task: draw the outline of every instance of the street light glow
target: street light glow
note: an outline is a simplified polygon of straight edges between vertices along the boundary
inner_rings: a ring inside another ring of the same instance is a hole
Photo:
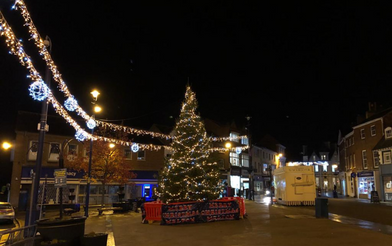
[[[115,144],[114,143],[110,143],[109,146],[110,148],[114,148],[115,146]]]
[[[93,90],[91,93],[91,94],[96,101],[97,99],[100,94],[97,90]]]
[[[12,144],[8,142],[3,142],[2,144],[2,148],[6,150],[10,149],[12,146]]]
[[[231,143],[229,142],[228,141],[225,145],[226,150],[227,149],[230,149],[231,147]]]
[[[99,106],[97,104],[94,108],[94,112],[97,113],[101,112],[102,110],[103,109]]]

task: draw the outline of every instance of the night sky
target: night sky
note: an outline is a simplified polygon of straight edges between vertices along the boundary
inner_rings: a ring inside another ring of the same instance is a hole
[[[71,92],[87,112],[91,112],[90,91],[95,88],[102,92],[98,100],[104,111],[99,117],[111,120],[124,120],[125,125],[136,127],[148,127],[154,123],[174,124],[172,117],[178,117],[188,80],[197,97],[200,116],[224,122],[236,121],[245,124],[247,115],[252,116],[250,128],[255,139],[268,133],[287,147],[287,158],[297,158],[302,145],[326,141],[336,142],[339,130],[345,135],[358,114],[364,114],[370,101],[377,101],[385,105],[391,104],[391,80],[392,24],[390,11],[391,3],[372,2],[367,4],[356,1],[320,1],[316,3],[296,1],[290,5],[285,1],[168,1],[104,1],[26,0],[27,7],[38,30],[43,38],[48,35],[52,42],[52,56]],[[16,57],[9,54],[3,38],[0,38],[0,81],[2,88],[0,102],[3,106],[1,133],[3,137],[13,137],[16,110],[41,111],[41,104],[29,97],[28,88],[31,81],[26,78],[27,70],[19,64]],[[17,36],[23,40],[26,49],[44,78],[45,67],[23,24],[20,11],[10,9],[14,1],[1,1],[1,10]],[[55,97],[62,102],[63,98],[59,92]],[[57,85],[52,81],[51,88]]]

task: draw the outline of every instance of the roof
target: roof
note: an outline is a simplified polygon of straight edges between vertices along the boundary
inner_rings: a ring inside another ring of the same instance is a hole
[[[282,145],[281,143],[272,136],[268,134],[267,134],[262,137],[262,138],[258,140],[253,142],[253,144],[260,147],[264,147],[274,151],[277,151],[277,145]]]
[[[392,148],[392,138],[385,139],[385,136],[383,136],[373,149],[373,150],[377,150],[384,149]]]
[[[375,113],[369,117],[359,122],[357,125],[361,125],[367,122],[369,122],[378,118],[380,118],[392,112],[392,107],[386,109]]]

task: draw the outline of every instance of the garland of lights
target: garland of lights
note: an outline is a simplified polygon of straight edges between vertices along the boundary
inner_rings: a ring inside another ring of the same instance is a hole
[[[10,49],[9,53],[18,57],[21,65],[26,67],[29,71],[28,77],[34,82],[30,85],[29,91],[31,96],[36,100],[43,101],[46,97],[50,103],[51,102],[56,112],[64,118],[76,131],[76,138],[79,140],[87,140],[85,139],[100,140],[110,142],[126,146],[131,146],[135,143],[113,139],[89,134],[78,125],[55,98],[49,88],[47,87],[39,73],[35,68],[30,58],[24,50],[22,44],[16,37],[10,26],[8,24],[4,16],[0,10],[0,36],[6,36],[6,46]],[[156,137],[160,137],[165,136],[167,139],[171,136],[148,131],[138,130],[131,128],[124,128],[123,126],[124,131],[131,133],[143,135],[147,134],[151,134]],[[76,101],[71,94],[64,104],[69,111],[77,110],[78,106]],[[138,144],[141,150],[160,150],[163,146],[158,146],[150,144]],[[218,151],[222,152],[229,151],[233,151],[236,149],[214,148],[211,151]],[[92,118],[85,113],[79,115],[86,119],[92,124]],[[224,139],[234,139],[232,138],[210,138],[214,141],[224,141]],[[99,125],[110,125],[106,122],[94,121]],[[172,148],[164,145],[163,148],[171,149]],[[242,146],[243,150],[248,148],[248,146]],[[62,77],[60,76],[54,76],[54,79]],[[55,66],[52,66],[52,70],[56,68]],[[63,87],[66,88],[65,82]],[[21,1],[16,2],[20,3]]]
[[[63,80],[60,73],[51,57],[50,53],[44,44],[44,42],[36,28],[28,11],[26,5],[23,0],[16,0],[13,9],[20,10],[25,22],[25,26],[28,26],[29,32],[34,42],[47,65],[50,69],[53,75],[53,79],[59,84],[58,87],[60,91],[64,93],[67,98],[64,104],[67,110],[71,111],[75,111],[83,118],[88,122],[91,121],[91,117],[78,105],[77,101],[74,97],[70,92],[66,84]],[[167,139],[171,139],[170,135],[160,133],[137,129],[129,127],[105,122],[97,120],[95,120],[97,126],[103,126],[115,131],[123,131],[127,133],[138,135],[150,135],[154,137],[158,137]],[[224,137],[220,138],[214,137],[211,138],[212,141],[231,141],[239,139],[248,138],[245,136],[241,136],[237,137]]]

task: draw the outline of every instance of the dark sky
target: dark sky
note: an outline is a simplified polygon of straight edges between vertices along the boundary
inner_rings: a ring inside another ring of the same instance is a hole
[[[178,116],[188,80],[197,96],[201,116],[223,121],[235,120],[244,123],[247,115],[251,116],[251,130],[256,138],[268,132],[286,146],[288,157],[297,155],[303,144],[325,141],[336,142],[339,129],[345,135],[358,114],[365,114],[368,101],[378,101],[387,106],[391,101],[391,53],[392,49],[390,4],[378,2],[364,3],[356,1],[320,1],[316,3],[296,1],[290,5],[285,1],[105,1],[26,0],[27,7],[42,37],[49,36],[52,41],[52,56],[71,92],[86,111],[90,112],[90,91],[95,88],[102,92],[98,102],[105,108],[101,117],[113,120],[125,119],[124,124],[135,127],[170,122],[169,116]],[[3,37],[0,43],[0,82],[2,86],[2,134],[7,137],[14,129],[8,122],[13,122],[16,110],[41,111],[41,104],[28,96],[28,87],[31,82],[26,78],[27,70],[19,64],[16,57],[9,55]],[[22,38],[27,51],[44,77],[45,69],[36,49],[28,39],[27,29],[23,24],[19,11],[9,9],[15,1],[1,1],[1,10],[18,37]],[[59,92],[55,97],[60,101],[64,100]],[[57,85],[52,82],[52,90]]]

